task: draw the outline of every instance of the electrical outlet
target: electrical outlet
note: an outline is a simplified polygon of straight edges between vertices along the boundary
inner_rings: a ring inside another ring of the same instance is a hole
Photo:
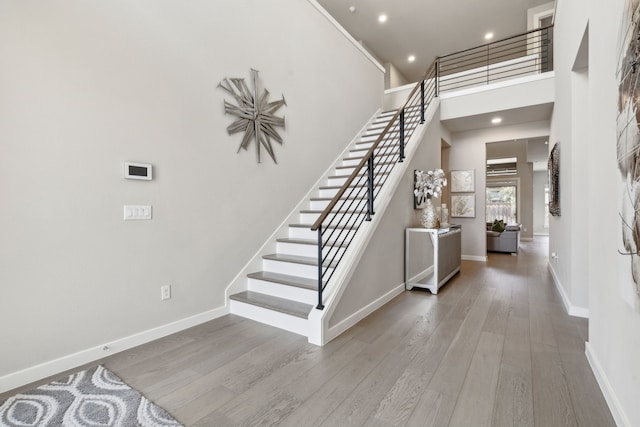
[[[161,286],[161,300],[166,300],[171,298],[171,285]]]

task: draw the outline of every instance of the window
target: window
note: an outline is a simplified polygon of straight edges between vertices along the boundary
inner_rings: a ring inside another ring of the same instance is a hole
[[[517,223],[517,196],[516,185],[497,185],[495,186],[488,186],[486,189],[486,222],[492,222],[495,220],[502,220],[506,223]]]

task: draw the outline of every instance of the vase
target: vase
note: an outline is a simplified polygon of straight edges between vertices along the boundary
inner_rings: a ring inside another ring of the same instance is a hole
[[[421,223],[424,228],[433,229],[438,228],[439,224],[439,219],[436,213],[436,211],[431,199],[432,198],[427,198],[426,204],[423,210],[421,218]]]

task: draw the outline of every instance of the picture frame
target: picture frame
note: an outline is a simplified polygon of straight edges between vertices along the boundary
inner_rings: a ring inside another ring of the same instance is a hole
[[[414,192],[414,209],[423,209],[426,205],[426,197],[422,196],[416,196]],[[418,170],[414,170],[413,177],[414,175],[413,186],[414,191],[416,187],[417,178],[416,173]]]
[[[560,201],[560,145],[557,141],[550,153],[548,161],[549,185],[549,213],[554,216],[561,216]]]
[[[452,170],[451,173],[451,180],[450,178],[451,185],[450,189],[451,193],[464,193],[475,192],[475,169],[471,169],[469,170]]]
[[[470,195],[451,195],[451,205],[450,216],[457,218],[476,218],[475,207],[475,194]]]

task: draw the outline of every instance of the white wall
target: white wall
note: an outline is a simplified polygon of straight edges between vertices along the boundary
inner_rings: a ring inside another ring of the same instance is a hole
[[[388,293],[404,283],[404,236],[406,227],[420,227],[419,216],[421,211],[413,209],[413,188],[414,182],[413,173],[414,169],[429,170],[440,168],[442,130],[437,110],[433,120],[429,123],[422,141],[388,207],[384,213],[384,216],[359,263],[347,288],[341,298],[329,322],[329,326],[334,326],[365,306]]]
[[[88,4],[82,1],[40,2],[25,0],[0,4],[0,104],[0,277],[4,292],[0,301],[0,380],[8,374],[176,321],[225,306],[224,289],[382,102],[383,72],[307,1],[285,0],[274,2],[247,0],[229,2],[115,1]],[[277,166],[265,154],[263,164],[256,164],[254,149],[236,154],[241,136],[225,133],[233,118],[223,113],[223,100],[230,98],[216,86],[225,77],[250,77],[249,68],[256,68],[274,100],[284,94],[288,105],[280,111],[287,120],[283,146],[276,145]],[[127,160],[153,163],[155,179],[149,182],[123,180],[122,165]],[[153,221],[123,222],[123,204],[153,204]],[[160,302],[159,287],[171,283],[173,299]]]
[[[571,56],[576,50],[584,30],[588,12],[589,30],[589,69],[586,93],[574,99],[587,99],[589,107],[583,125],[586,130],[583,137],[574,138],[573,153],[579,152],[577,159],[583,159],[588,173],[584,175],[574,169],[573,180],[585,179],[580,185],[563,182],[563,195],[580,188],[582,198],[586,201],[587,223],[579,232],[581,239],[575,242],[557,228],[576,220],[581,225],[583,212],[574,211],[570,218],[564,214],[565,202],[563,198],[563,216],[552,224],[551,236],[558,246],[579,245],[587,248],[580,263],[587,269],[589,321],[589,338],[587,353],[617,423],[621,426],[640,426],[640,406],[636,403],[640,388],[640,314],[622,299],[620,287],[632,287],[629,257],[618,255],[617,251],[621,246],[621,224],[618,216],[622,193],[620,174],[617,167],[616,126],[618,88],[616,81],[618,61],[618,38],[624,0],[605,2],[590,0],[587,5],[578,0],[562,0],[558,5],[556,21],[556,37],[559,42],[556,63],[563,77],[557,84],[568,83],[569,78],[581,79],[585,76],[570,76]],[[556,103],[553,126],[557,132],[568,118],[566,108]],[[576,91],[576,85],[562,88],[557,100],[567,103],[568,89]],[[558,137],[563,143],[567,137]]]
[[[463,257],[473,260],[486,260],[486,226],[485,217],[486,149],[485,144],[490,142],[503,141],[510,139],[525,139],[549,135],[549,121],[540,121],[511,126],[501,126],[471,131],[451,133],[450,170],[463,170],[474,169],[476,185],[476,218],[451,218],[451,223],[458,223],[462,225],[462,251]]]
[[[545,189],[548,185],[548,171],[533,171],[533,226],[535,234],[548,234],[549,228],[544,226],[544,219],[546,211],[545,200]]]
[[[405,85],[410,83],[408,79],[391,63],[386,62],[388,63],[384,63],[385,71],[385,89],[395,88],[401,86]]]
[[[589,136],[589,103],[587,97],[587,83],[584,73],[577,73],[572,71],[573,66],[588,19],[587,8],[582,7],[570,12],[572,18],[567,18],[567,9],[559,7],[555,20],[564,19],[554,28],[554,60],[556,76],[556,100],[552,117],[549,144],[550,151],[556,143],[560,143],[560,199],[561,217],[550,216],[550,232],[549,251],[558,255],[550,265],[568,310],[573,314],[588,316],[587,272],[584,268],[584,260],[587,255],[587,242],[584,231],[587,227],[590,212],[586,209],[585,186],[587,179],[587,143]]]

